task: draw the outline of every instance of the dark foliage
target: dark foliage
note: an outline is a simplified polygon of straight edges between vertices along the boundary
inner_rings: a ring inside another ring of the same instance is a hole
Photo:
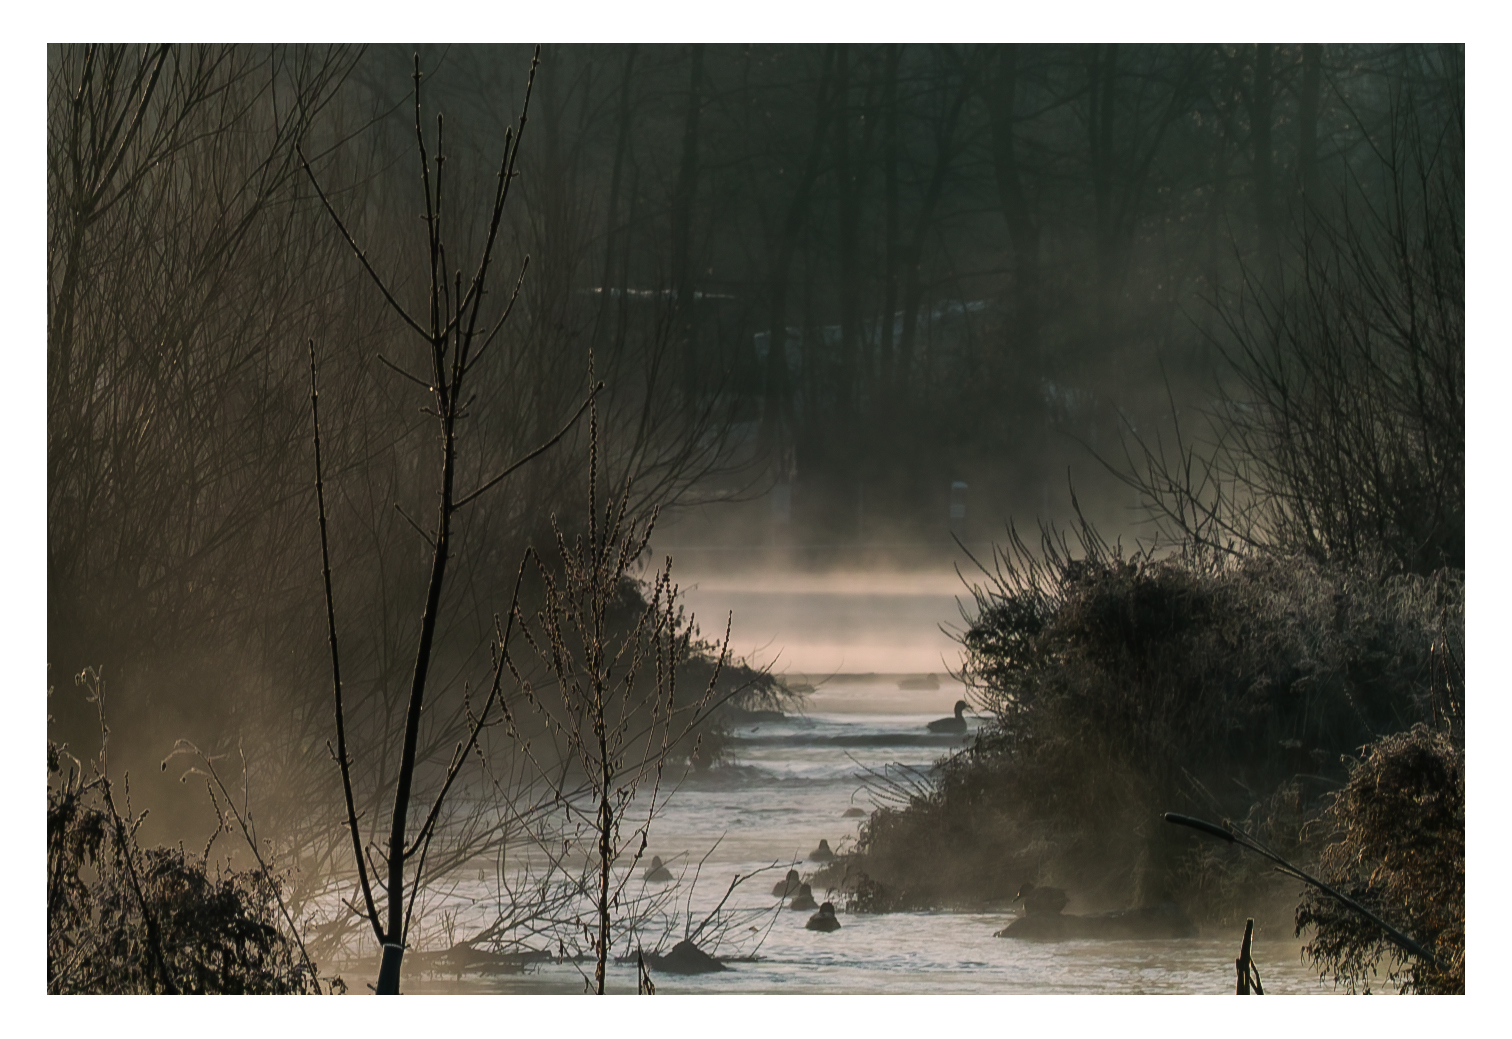
[[[81,766],[56,744],[48,742],[48,886],[48,993],[195,993],[314,994],[322,991],[314,966],[279,925],[276,876],[262,868],[244,871],[212,865],[208,849],[196,858],[181,847],[142,849],[135,840],[144,814],[118,813],[109,781],[98,771],[87,779]],[[345,990],[339,979],[331,979],[332,990]]]
[[[1454,570],[1423,578],[1329,571],[1303,558],[1198,556],[1126,558],[1083,526],[1079,559],[1064,540],[1046,537],[1038,559],[1016,538],[985,587],[976,588],[977,612],[964,636],[964,676],[995,719],[966,751],[941,763],[932,790],[901,808],[878,811],[862,831],[862,906],[876,908],[1006,899],[1022,881],[1055,882],[1073,891],[1086,908],[1180,898],[1199,916],[1222,916],[1246,887],[1276,888],[1261,872],[1156,825],[1159,812],[1172,809],[1243,820],[1279,849],[1295,850],[1324,792],[1345,782],[1340,755],[1428,716],[1437,640],[1463,640],[1463,578]]]

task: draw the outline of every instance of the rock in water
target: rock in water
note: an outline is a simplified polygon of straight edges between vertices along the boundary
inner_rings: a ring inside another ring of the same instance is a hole
[[[821,839],[817,848],[812,851],[807,858],[811,861],[820,862],[828,862],[834,859],[834,853],[830,848],[826,839]]]
[[[682,974],[698,974],[728,970],[727,967],[711,956],[699,949],[690,940],[682,940],[666,955],[652,954],[644,957],[646,962],[654,969],[665,973]]]
[[[1062,889],[1050,887],[1041,887],[1027,881],[1020,888],[1014,899],[1023,902],[1026,915],[1034,916],[1060,914],[1069,901],[1067,894]]]

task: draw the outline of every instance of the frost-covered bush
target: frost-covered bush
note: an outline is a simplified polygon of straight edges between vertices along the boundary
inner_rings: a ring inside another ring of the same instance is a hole
[[[1426,993],[1463,993],[1465,944],[1465,780],[1463,748],[1448,736],[1418,724],[1410,731],[1388,736],[1369,746],[1360,760],[1352,764],[1347,786],[1334,798],[1324,818],[1331,841],[1321,857],[1325,879],[1415,938],[1435,955],[1438,964],[1404,956],[1376,926],[1310,889],[1296,913],[1297,934],[1313,927],[1315,934],[1304,952],[1321,973],[1352,990],[1366,989],[1383,964],[1387,979],[1402,991]]]
[[[1054,882],[1080,895],[1082,908],[1179,898],[1198,916],[1223,918],[1241,901],[1277,893],[1272,875],[1158,822],[1164,810],[1246,822],[1279,850],[1305,855],[1303,826],[1322,808],[1322,796],[1348,779],[1343,759],[1370,741],[1428,718],[1437,646],[1463,644],[1463,575],[1455,570],[1420,578],[1361,567],[1333,572],[1302,556],[1126,555],[1083,526],[1079,553],[1049,535],[1034,555],[1016,538],[976,593],[964,635],[963,676],[992,719],[968,750],[940,764],[933,790],[900,808],[877,812],[864,829],[861,864],[870,879],[860,903],[876,909],[1010,897],[1021,881]]]

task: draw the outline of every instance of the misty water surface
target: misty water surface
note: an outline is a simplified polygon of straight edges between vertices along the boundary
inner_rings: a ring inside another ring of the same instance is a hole
[[[665,858],[677,879],[672,935],[643,933],[643,947],[671,948],[689,915],[700,920],[725,894],[732,877],[780,863],[737,888],[725,907],[757,914],[776,905],[771,886],[823,838],[840,850],[852,843],[862,818],[843,816],[853,806],[869,812],[877,801],[878,775],[907,779],[966,741],[927,733],[926,722],[948,714],[964,690],[945,671],[956,662],[955,644],[939,628],[957,621],[958,577],[945,569],[925,573],[687,575],[688,601],[708,635],[734,610],[731,651],[771,664],[791,681],[815,684],[801,714],[737,728],[726,762],[708,773],[685,778],[653,826],[649,852]],[[725,972],[691,977],[654,974],[660,992],[915,993],[1231,993],[1238,935],[1167,941],[1031,943],[992,936],[1014,917],[1012,906],[997,912],[924,912],[841,916],[842,929],[828,934],[804,930],[809,911],[778,910],[719,938],[708,950],[719,956],[758,955]],[[527,974],[493,979],[415,979],[406,982],[410,991],[578,992],[584,989],[579,965],[537,964]],[[1254,954],[1268,992],[1328,992],[1299,958],[1300,943],[1289,934],[1259,932]],[[632,963],[611,967],[611,988],[633,992],[636,969]],[[488,891],[463,884],[452,899],[461,914],[472,898],[486,908]],[[899,689],[899,680],[935,674],[939,689]],[[798,862],[804,874],[817,868],[814,862]],[[650,888],[635,878],[630,890]]]

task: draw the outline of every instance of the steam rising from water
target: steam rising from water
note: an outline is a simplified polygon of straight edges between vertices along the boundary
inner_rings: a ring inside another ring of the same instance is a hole
[[[676,572],[685,590],[686,602],[706,637],[719,638],[727,615],[732,611],[731,653],[771,665],[773,671],[820,686],[825,677],[836,673],[935,674],[943,681],[959,661],[960,647],[940,626],[961,627],[957,598],[965,591],[960,579],[947,565],[928,571],[848,572],[813,573],[768,571],[742,573],[707,569]],[[938,702],[949,708],[954,693],[948,690],[931,695],[923,690],[910,700],[924,709]]]

